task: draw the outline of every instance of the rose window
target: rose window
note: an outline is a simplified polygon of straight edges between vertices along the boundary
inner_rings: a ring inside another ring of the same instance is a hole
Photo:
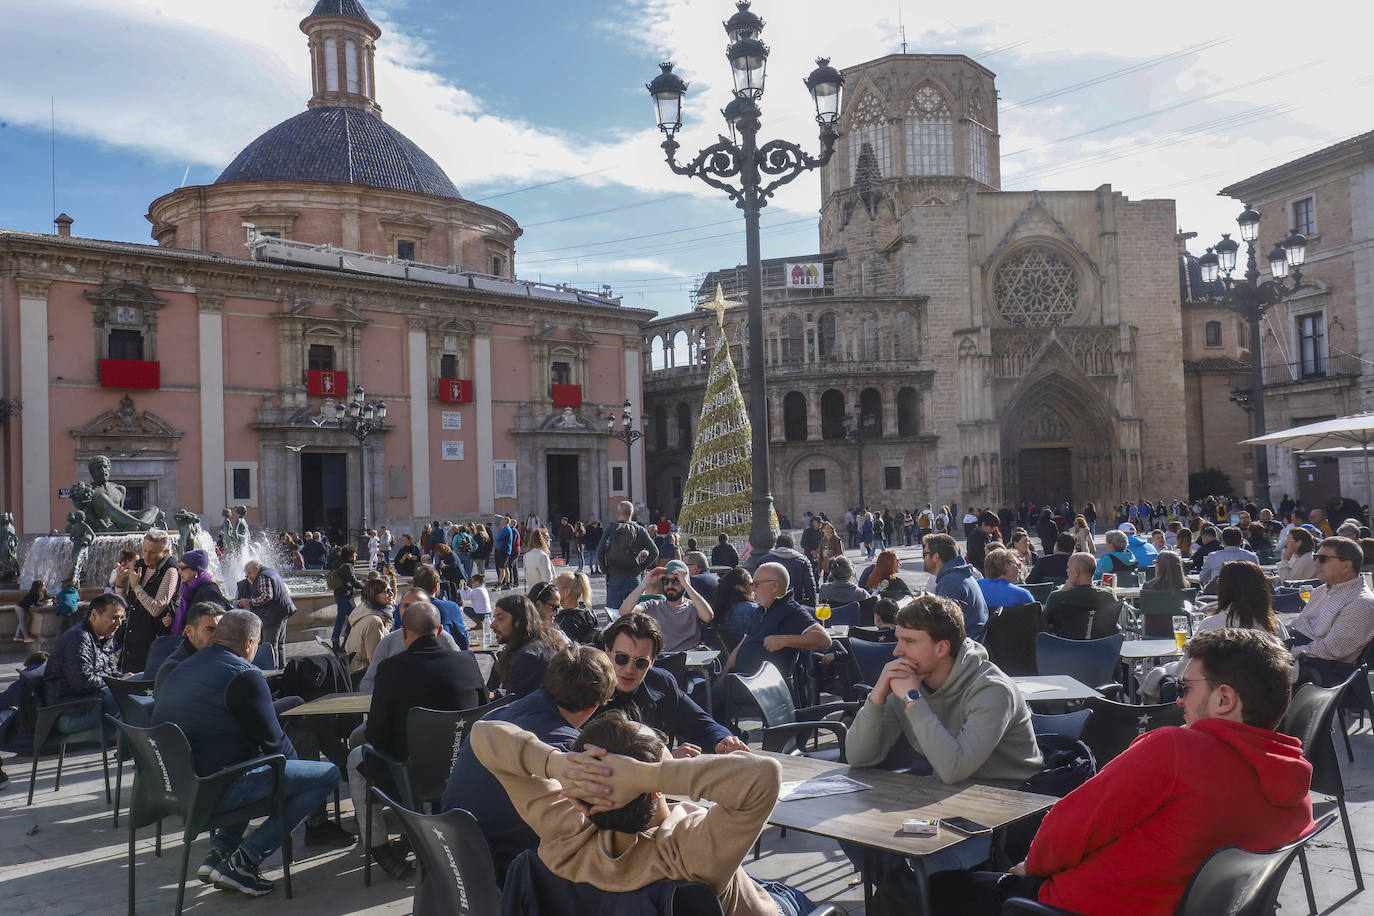
[[[998,313],[1007,323],[1015,327],[1032,328],[1056,327],[1065,323],[1077,310],[1079,293],[1077,272],[1051,249],[1031,248],[1018,252],[1004,262],[997,270],[994,289],[995,306]]]

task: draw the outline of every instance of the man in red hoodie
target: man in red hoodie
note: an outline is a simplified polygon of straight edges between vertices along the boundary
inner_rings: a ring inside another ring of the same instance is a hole
[[[936,913],[996,914],[1007,896],[1026,896],[1085,916],[1130,913],[1134,916],[1169,916],[1174,913],[1192,874],[1210,853],[1229,844],[1264,852],[1295,840],[1311,827],[1310,765],[1302,756],[1299,740],[1274,732],[1288,707],[1290,654],[1274,638],[1259,630],[1221,629],[1197,635],[1187,644],[1188,665],[1180,686],[1178,703],[1184,708],[1186,727],[1166,727],[1147,732],[1085,784],[1059,801],[1043,820],[1025,860],[1005,875],[946,873],[931,884]]]

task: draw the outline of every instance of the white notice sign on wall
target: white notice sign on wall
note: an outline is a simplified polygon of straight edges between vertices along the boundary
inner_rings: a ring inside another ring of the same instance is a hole
[[[516,475],[516,461],[501,461],[493,461],[493,470],[494,498],[498,499],[507,498],[517,498]]]
[[[462,417],[461,412],[444,410],[441,414],[441,428],[444,430],[462,430]]]
[[[449,461],[457,460],[458,461],[464,460],[464,442],[460,441],[441,441],[442,451],[442,460]]]

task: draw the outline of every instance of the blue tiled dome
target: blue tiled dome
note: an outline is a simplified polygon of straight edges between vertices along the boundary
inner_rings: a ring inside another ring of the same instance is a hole
[[[414,143],[377,116],[357,108],[339,107],[312,108],[268,130],[245,147],[216,180],[215,184],[252,181],[303,181],[347,183],[452,198],[462,198],[458,190],[440,167]],[[331,4],[358,7],[352,0],[321,0],[320,7]]]
[[[310,17],[327,15],[348,17],[372,22],[358,0],[319,0],[312,12]]]

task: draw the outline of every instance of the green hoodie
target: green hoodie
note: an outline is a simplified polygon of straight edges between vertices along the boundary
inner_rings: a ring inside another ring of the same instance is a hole
[[[852,766],[874,766],[883,760],[902,737],[931,764],[937,777],[946,784],[971,780],[1016,788],[1044,768],[1026,703],[1015,683],[989,660],[983,645],[965,638],[948,679],[937,691],[922,687],[922,699],[912,702],[891,692],[882,708],[866,701],[849,729],[846,744],[846,757]]]

